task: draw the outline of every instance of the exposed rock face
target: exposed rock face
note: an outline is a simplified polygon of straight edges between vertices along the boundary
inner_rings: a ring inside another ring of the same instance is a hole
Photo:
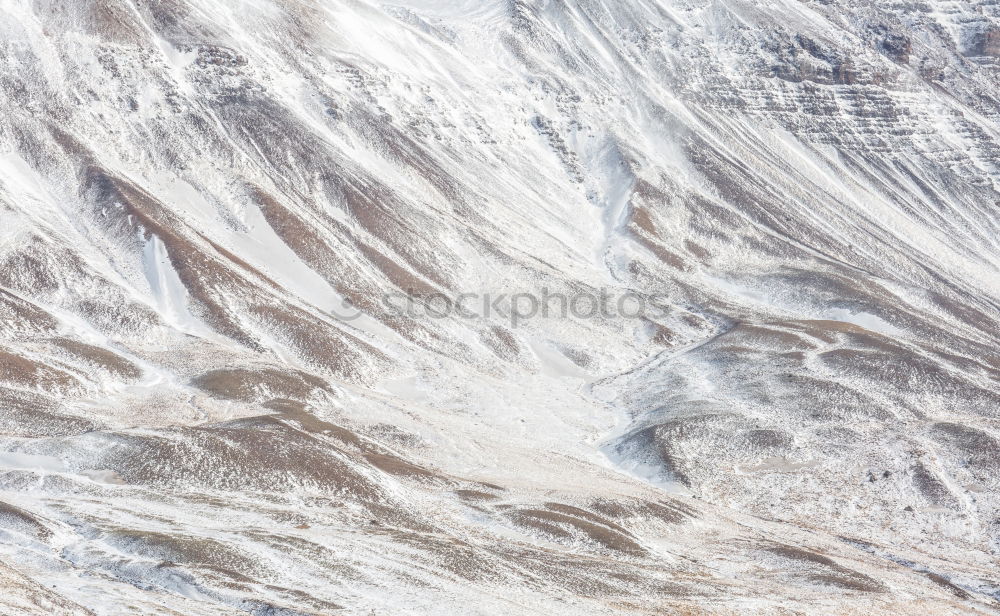
[[[51,614],[305,614],[992,613],[1000,600],[1000,275],[999,10],[994,2],[678,0],[503,2],[236,0],[8,0],[0,12],[0,448],[0,611]],[[630,317],[584,310],[578,300],[609,295],[645,306]],[[556,297],[530,315],[520,311],[532,298]]]
[[[1000,30],[993,24],[987,22],[973,25],[964,34],[964,45],[963,52],[966,56],[975,57],[986,57],[993,58],[1000,57]]]

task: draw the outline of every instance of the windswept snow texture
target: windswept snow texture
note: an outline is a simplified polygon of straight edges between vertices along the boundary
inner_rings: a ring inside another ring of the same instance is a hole
[[[1000,6],[991,0],[308,0],[0,0],[0,614],[514,615],[647,614],[990,614],[1000,609]],[[380,300],[385,294],[538,293],[635,293],[665,307],[641,318],[511,318],[495,311],[433,319],[399,313]]]

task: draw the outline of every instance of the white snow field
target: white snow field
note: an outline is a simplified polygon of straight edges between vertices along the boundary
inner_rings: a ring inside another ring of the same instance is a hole
[[[340,0],[0,0],[0,614],[252,615],[991,614],[1000,610],[1000,8],[990,0]],[[641,315],[511,314],[511,296],[582,299],[603,293],[646,305]],[[405,297],[473,299],[441,317],[396,309]]]

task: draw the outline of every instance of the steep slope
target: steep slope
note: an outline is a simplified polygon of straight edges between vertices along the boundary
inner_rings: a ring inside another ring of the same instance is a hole
[[[350,613],[991,613],[1000,601],[998,500],[1000,457],[1000,198],[998,189],[1000,9],[988,2],[715,1],[403,1],[3,0],[0,26],[0,321],[0,544],[11,613],[313,614]],[[601,294],[644,307],[628,314],[591,314],[590,303]],[[524,311],[557,295],[551,315]]]

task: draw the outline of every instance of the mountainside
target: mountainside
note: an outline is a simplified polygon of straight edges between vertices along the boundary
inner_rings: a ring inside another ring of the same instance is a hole
[[[1000,612],[1000,8],[992,0],[863,2],[859,0],[399,0],[0,0],[0,383],[0,614],[987,614]]]

